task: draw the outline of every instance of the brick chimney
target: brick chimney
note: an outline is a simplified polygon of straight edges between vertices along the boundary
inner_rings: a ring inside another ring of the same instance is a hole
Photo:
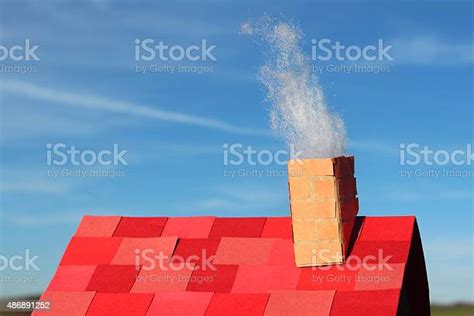
[[[341,157],[322,159],[297,159],[288,161],[289,189],[291,214],[296,265],[300,267],[309,266],[320,266],[343,263],[347,254],[348,246],[355,218],[358,212],[358,201],[356,187],[356,180],[354,176],[354,157]]]

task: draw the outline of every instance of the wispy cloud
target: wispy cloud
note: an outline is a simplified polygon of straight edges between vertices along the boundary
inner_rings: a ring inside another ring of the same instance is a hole
[[[35,227],[54,226],[68,224],[73,224],[77,226],[84,215],[91,214],[104,216],[113,215],[117,215],[117,210],[92,208],[87,207],[56,211],[46,210],[37,211],[36,214],[42,214],[39,216],[33,216],[31,211],[4,209],[1,210],[1,219],[15,226],[22,227]],[[120,212],[120,215],[134,215],[133,212]]]
[[[152,142],[144,141],[138,145],[134,144],[126,145],[129,150],[127,154],[127,158],[130,163],[137,164],[147,162],[165,161],[171,159],[181,159],[179,160],[190,158],[195,159],[196,157],[211,156],[222,156],[222,144],[210,144],[206,145],[171,142]]]
[[[30,105],[22,103],[5,103],[7,104],[2,104],[2,109],[1,132],[0,143],[13,143],[17,145],[19,140],[29,139],[33,138],[37,141],[40,137],[65,137],[79,135],[87,135],[96,134],[104,129],[114,126],[115,118],[101,124],[95,124],[98,119],[94,119],[90,116],[86,116],[88,119],[79,120],[71,115],[66,115],[60,111],[45,111],[39,108],[32,108]],[[35,145],[39,142],[33,142],[29,144]],[[132,123],[128,120],[128,126]]]
[[[99,111],[130,115],[143,118],[164,121],[170,123],[181,124],[212,129],[233,134],[242,134],[266,136],[270,133],[264,129],[242,127],[222,120],[201,116],[171,111],[163,110],[155,106],[148,106],[126,101],[118,100],[95,95],[89,95],[41,87],[33,84],[24,82],[7,80],[2,82],[0,87],[3,92],[14,94],[18,96],[26,97],[33,99],[51,102],[58,105],[82,108]]]
[[[454,234],[451,236],[445,236],[434,239],[427,242],[426,243],[424,248],[428,256],[438,256],[445,261],[462,260],[472,260],[474,253],[471,240],[472,236],[468,235]]]
[[[91,206],[82,204],[82,205],[77,207],[64,209],[60,208],[53,209],[49,208],[40,210],[36,209],[34,213],[30,210],[22,208],[13,208],[3,207],[0,210],[0,221],[4,221],[19,227],[34,227],[55,226],[67,224],[78,226],[82,217],[86,215],[103,216],[156,216],[157,214],[160,216],[174,216],[169,212],[154,209],[152,210],[141,210],[120,208],[120,209],[108,207]]]
[[[280,187],[260,185],[235,185],[221,185],[211,190],[211,195],[196,200],[191,202],[181,203],[174,207],[179,213],[200,212],[204,214],[223,214],[235,216],[274,216],[278,213],[284,215],[288,215],[287,201],[288,197],[284,186]]]
[[[447,303],[455,301],[462,301],[471,302],[473,291],[472,284],[474,263],[473,258],[472,234],[453,233],[449,234],[444,233],[434,238],[424,238],[423,244],[431,288],[433,289],[433,295],[437,303]]]
[[[349,140],[349,144],[348,144],[350,149],[360,150],[366,152],[375,153],[373,152],[390,155],[397,154],[399,150],[398,144],[391,145],[387,142],[376,141],[370,140]]]
[[[392,55],[396,63],[424,65],[451,65],[472,64],[474,61],[474,51],[471,43],[461,43],[451,42],[442,39],[434,35],[420,35],[416,36],[395,38],[388,43],[393,46],[392,51]]]
[[[82,216],[82,214],[78,212],[76,213],[59,213],[37,212],[42,216],[34,216],[30,213],[24,212],[14,212],[2,210],[2,214],[1,219],[6,222],[15,226],[22,227],[41,227],[46,226],[79,223]]]
[[[459,191],[448,189],[437,189],[439,190],[424,191],[426,192],[418,191],[417,192],[411,191],[395,191],[391,190],[386,196],[390,199],[397,200],[401,200],[411,202],[431,200],[432,201],[465,201],[472,200],[473,195],[471,191],[464,190],[457,190]]]
[[[57,184],[46,181],[18,181],[14,182],[0,182],[0,192],[19,193],[37,193],[46,194],[61,195],[67,193],[70,189],[63,184]]]
[[[41,173],[41,169],[19,169],[19,168],[4,164],[5,169],[1,171],[0,186],[0,194],[13,194],[20,193],[18,194],[33,193],[55,195],[63,195],[69,193],[72,187],[71,181],[54,181],[54,179],[46,177],[46,175]]]

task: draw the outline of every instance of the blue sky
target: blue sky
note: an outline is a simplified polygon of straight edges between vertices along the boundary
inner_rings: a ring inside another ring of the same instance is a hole
[[[4,271],[4,275],[31,276],[35,279],[28,284],[0,282],[1,296],[40,292],[46,286],[69,239],[83,214],[165,215],[278,216],[288,215],[287,177],[225,176],[225,171],[242,169],[284,171],[284,165],[226,167],[223,162],[223,144],[239,143],[258,149],[276,150],[285,148],[283,142],[270,134],[264,91],[255,76],[264,59],[259,46],[239,33],[240,23],[266,14],[292,21],[305,32],[305,51],[311,52],[311,39],[327,38],[348,45],[373,45],[379,39],[392,46],[393,61],[373,64],[391,69],[386,73],[338,73],[323,71],[319,77],[329,105],[343,117],[347,127],[350,153],[355,155],[361,215],[417,215],[428,267],[432,300],[438,302],[473,301],[472,165],[400,166],[400,144],[416,143],[434,150],[465,150],[473,141],[473,97],[472,4],[460,2],[407,3],[329,2],[266,2],[233,4],[222,2],[189,2],[137,5],[99,1],[72,3],[4,1],[1,5],[1,45],[8,47],[24,43],[27,38],[36,46],[39,61],[2,61],[1,65],[32,66],[36,71],[23,74],[2,72],[1,77],[1,252],[5,256],[21,253],[26,249],[39,256],[40,271]],[[216,47],[214,51],[217,60],[196,63],[213,69],[213,73],[136,73],[134,55],[134,40],[149,38],[175,45],[188,46],[205,40]],[[46,144],[61,143],[98,151],[117,145],[127,151],[128,166],[115,167],[125,173],[123,177],[47,177]],[[402,176],[401,171],[423,170],[458,170],[472,173],[467,177]],[[355,64],[331,60],[310,64],[322,66]]]

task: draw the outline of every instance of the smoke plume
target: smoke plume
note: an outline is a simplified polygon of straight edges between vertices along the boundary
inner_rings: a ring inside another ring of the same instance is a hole
[[[244,23],[241,27],[241,33],[252,36],[263,49],[266,62],[260,69],[258,77],[265,88],[267,100],[270,105],[270,125],[274,133],[282,137],[288,145],[293,145],[296,151],[303,151],[302,158],[326,158],[344,155],[346,144],[346,136],[344,123],[341,118],[328,107],[316,74],[312,71],[309,59],[303,52],[302,45],[303,32],[296,26],[287,22],[281,22],[266,16],[251,23]]]

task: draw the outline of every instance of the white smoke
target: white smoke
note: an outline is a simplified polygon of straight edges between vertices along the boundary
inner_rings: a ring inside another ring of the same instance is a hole
[[[302,158],[326,158],[344,155],[346,144],[346,136],[344,123],[339,116],[328,108],[323,91],[318,83],[318,78],[311,68],[308,57],[303,53],[301,40],[303,36],[302,31],[292,23],[280,22],[266,16],[253,23],[244,23],[241,27],[241,33],[255,37],[258,43],[263,45],[266,56],[266,62],[260,69],[259,78],[266,89],[267,98],[270,104],[270,124],[272,129],[277,135],[282,136],[288,145],[294,145],[297,152],[302,150]]]

